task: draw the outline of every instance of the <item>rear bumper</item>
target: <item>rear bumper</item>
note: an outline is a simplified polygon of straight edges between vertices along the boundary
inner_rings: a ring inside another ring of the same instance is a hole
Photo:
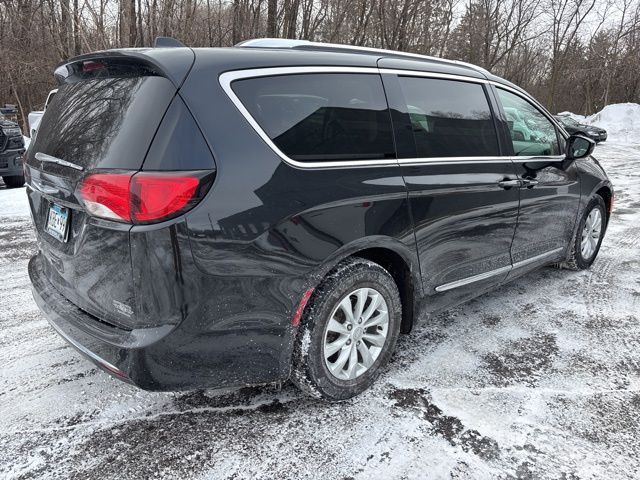
[[[19,149],[15,150],[10,150],[0,153],[0,176],[12,176],[23,175],[23,171],[22,156],[26,150],[23,149]]]
[[[60,335],[77,350],[103,370],[121,380],[138,385],[142,388],[152,388],[153,381],[148,375],[142,374],[136,366],[139,357],[152,343],[168,333],[171,328],[163,327],[128,331],[102,323],[70,302],[57,291],[45,276],[41,263],[42,259],[39,254],[30,259],[28,267],[34,300],[56,332]]]
[[[44,274],[42,254],[38,254],[30,260],[28,268],[32,286],[32,292],[36,303],[54,329],[71,345],[100,368],[114,377],[146,390],[161,391],[176,391],[197,388],[225,388],[277,382],[286,379],[289,368],[280,362],[269,361],[267,356],[261,354],[266,348],[263,330],[261,339],[252,332],[227,331],[225,336],[211,336],[207,330],[200,329],[202,312],[196,311],[191,319],[187,319],[179,325],[166,325],[158,327],[126,330],[105,323],[80,309],[58,292]],[[289,356],[277,355],[282,359]]]

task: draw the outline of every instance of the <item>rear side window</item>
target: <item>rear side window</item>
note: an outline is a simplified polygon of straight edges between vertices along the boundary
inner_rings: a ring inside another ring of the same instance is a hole
[[[541,111],[532,104],[519,96],[498,88],[497,92],[505,114],[514,150],[515,156],[550,156],[559,155],[560,150],[555,126]]]
[[[498,156],[499,151],[496,133],[490,109],[483,87],[478,84],[467,82],[417,77],[398,77],[411,121],[418,157]]]
[[[290,158],[301,161],[329,161],[395,158],[390,118],[380,76],[368,74],[330,74],[302,74],[244,79],[233,82],[232,88],[252,116],[277,147]]]

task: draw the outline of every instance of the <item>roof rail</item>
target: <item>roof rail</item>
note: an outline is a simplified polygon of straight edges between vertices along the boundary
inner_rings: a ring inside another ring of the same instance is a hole
[[[466,62],[419,54],[378,48],[357,46],[342,44],[315,42],[305,40],[301,40],[274,38],[260,38],[258,39],[252,39],[236,44],[235,47],[266,48],[280,48],[303,49],[330,50],[338,50],[346,52],[353,51],[351,52],[374,53],[420,60],[433,61],[453,64],[469,68],[484,74],[491,74],[486,69]]]

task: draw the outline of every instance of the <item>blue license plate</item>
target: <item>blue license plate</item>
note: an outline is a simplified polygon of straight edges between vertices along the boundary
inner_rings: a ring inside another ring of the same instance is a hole
[[[61,242],[66,242],[68,235],[68,231],[69,209],[52,203],[50,206],[45,231]]]

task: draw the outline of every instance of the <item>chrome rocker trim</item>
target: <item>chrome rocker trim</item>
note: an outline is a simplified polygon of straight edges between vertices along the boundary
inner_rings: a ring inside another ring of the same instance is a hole
[[[511,265],[492,270],[487,272],[462,279],[441,285],[434,288],[438,292],[443,292],[493,277],[502,274],[506,274],[513,270],[544,259],[560,253],[565,248],[561,247],[535,256],[515,263]]]

